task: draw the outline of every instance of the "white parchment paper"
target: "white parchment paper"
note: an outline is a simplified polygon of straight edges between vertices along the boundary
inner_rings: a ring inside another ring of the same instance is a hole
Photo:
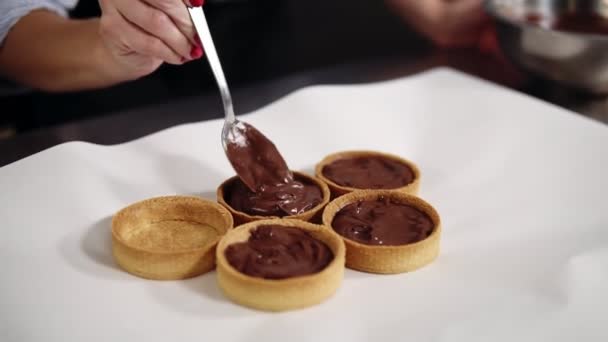
[[[275,142],[292,168],[311,172],[315,163],[329,153],[346,149],[375,149],[402,155],[418,164],[423,174],[420,196],[435,206],[444,221],[441,254],[433,264],[410,274],[384,276],[348,271],[339,292],[324,304],[302,310],[277,314],[263,313],[237,306],[223,297],[216,285],[214,272],[186,281],[164,282],[143,280],[122,272],[111,260],[109,226],[112,213],[133,202],[155,196],[173,194],[197,194],[213,199],[216,186],[233,173],[219,143],[222,122],[212,121],[175,127],[125,144],[107,147],[78,142],[60,145],[0,169],[0,341],[24,341],[352,341],[608,341],[608,127],[555,107],[444,68],[413,77],[370,85],[320,86],[300,90],[242,119],[259,128]]]

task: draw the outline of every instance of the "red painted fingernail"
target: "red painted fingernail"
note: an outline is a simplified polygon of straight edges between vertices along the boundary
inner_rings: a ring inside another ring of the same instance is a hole
[[[203,54],[202,48],[198,46],[193,46],[190,53],[191,58],[196,59],[200,58]]]
[[[198,7],[203,6],[204,2],[204,0],[190,0],[191,5],[194,7]]]

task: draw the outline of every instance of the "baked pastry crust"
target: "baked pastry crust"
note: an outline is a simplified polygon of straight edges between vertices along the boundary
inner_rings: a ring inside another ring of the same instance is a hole
[[[408,184],[402,187],[388,190],[400,191],[408,194],[417,195],[419,190],[421,179],[421,173],[417,165],[411,161],[403,158],[397,155],[377,151],[363,150],[354,150],[350,151],[342,151],[327,155],[315,166],[315,176],[327,184],[331,191],[332,199],[351,192],[359,190],[375,190],[373,189],[363,189],[345,186],[340,185],[329,179],[323,174],[324,167],[338,160],[365,157],[378,157],[396,161],[397,162],[407,165],[412,171],[414,175],[414,179]]]
[[[322,193],[322,202],[313,208],[307,211],[297,215],[285,216],[284,219],[294,219],[316,223],[320,223],[322,212],[324,208],[330,200],[331,194],[327,184],[326,184],[317,178],[301,172],[293,171],[294,176],[297,178],[303,178],[319,187]],[[236,210],[227,203],[225,199],[225,193],[224,189],[233,182],[238,179],[238,176],[233,176],[222,183],[217,189],[217,199],[219,203],[227,208],[233,216],[235,227],[245,223],[261,220],[280,218],[275,216],[270,216],[252,215]]]
[[[132,274],[146,279],[167,280],[185,279],[197,276],[211,270],[215,265],[215,247],[223,235],[233,227],[233,219],[229,212],[222,206],[217,203],[197,197],[185,196],[161,196],[134,203],[118,211],[113,218],[111,230],[114,259],[121,268]]]
[[[340,236],[344,239],[346,246],[346,267],[357,270],[371,273],[390,274],[414,271],[432,262],[438,257],[440,249],[441,223],[440,216],[430,204],[418,197],[401,192],[389,190],[359,190],[340,197],[327,204],[323,214],[323,224],[333,230],[331,226],[334,218],[339,211],[347,205],[359,201],[376,200],[382,197],[389,198],[396,202],[413,206],[427,214],[435,226],[432,232],[426,239],[414,243],[394,246],[368,245]]]
[[[225,296],[237,304],[264,311],[282,311],[298,309],[319,304],[332,296],[341,285],[344,276],[345,246],[339,235],[326,227],[298,220],[288,219],[267,219],[248,223],[234,229],[224,236],[219,243],[216,251],[218,284]],[[249,238],[251,230],[264,225],[276,225],[299,228],[307,232],[313,237],[323,242],[330,248],[334,255],[334,259],[321,271],[314,274],[283,279],[264,279],[243,274],[230,265],[225,255],[226,248],[231,244],[245,241]]]

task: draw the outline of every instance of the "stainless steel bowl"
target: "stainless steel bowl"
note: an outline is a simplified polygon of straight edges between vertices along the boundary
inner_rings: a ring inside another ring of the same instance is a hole
[[[495,18],[498,40],[503,51],[512,62],[528,72],[549,80],[557,82],[597,94],[608,94],[608,34],[577,33],[554,29],[552,23],[563,14],[573,14],[596,15],[608,19],[608,0],[489,0],[484,2],[486,11]],[[531,24],[531,19],[537,22]]]

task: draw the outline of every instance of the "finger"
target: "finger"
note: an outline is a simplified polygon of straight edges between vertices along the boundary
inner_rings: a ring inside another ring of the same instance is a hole
[[[417,30],[430,38],[441,47],[466,46],[476,43],[477,39],[477,35],[482,23],[481,10],[482,0],[429,0],[425,1],[413,0],[393,0],[388,2],[400,13],[407,18],[410,24]]]
[[[412,19],[417,20],[423,20],[427,22],[439,22],[443,13],[446,4],[441,0],[429,0],[425,1],[413,0],[392,0],[391,3],[394,7],[398,8],[403,14]]]
[[[188,38],[182,34],[182,33],[165,13],[142,2],[138,1],[127,1],[125,6],[118,8],[118,11],[131,23],[137,26],[150,35],[155,37],[161,40],[177,54],[187,59],[191,59],[191,51],[193,47]]]
[[[117,32],[117,40],[121,41],[123,45],[127,46],[133,51],[140,54],[160,59],[167,63],[174,64],[181,64],[185,61],[181,56],[176,53],[161,40],[147,33],[134,24],[129,22],[126,18],[122,17],[122,20],[115,20],[114,25],[115,25],[114,32]]]
[[[392,7],[395,12],[404,17],[407,21],[414,29],[427,36],[431,37],[435,36],[435,30],[441,23],[441,18],[444,5],[443,0],[429,0],[425,1],[413,0],[388,0],[388,4]]]
[[[184,63],[186,59],[176,53],[160,39],[148,34],[134,25],[130,24],[129,28],[132,32],[130,33],[132,38],[131,43],[134,50],[141,54],[151,56],[162,59],[166,63],[178,65]]]
[[[488,15],[485,13],[483,1],[481,0],[460,0],[456,1],[452,0],[454,1],[449,5],[449,10],[453,13],[452,17],[457,18],[468,18],[469,21],[474,22],[482,22],[487,23],[490,19]]]
[[[474,9],[477,11],[482,11],[484,6],[483,4],[483,0],[449,0],[451,1],[447,1],[449,6],[453,9],[457,9],[460,13],[464,11],[469,12]]]
[[[159,10],[167,15],[172,20],[174,24],[179,30],[192,44],[196,45],[197,43],[195,38],[196,32],[186,6],[185,7],[184,2],[189,0],[143,0],[149,5]],[[197,0],[202,4],[205,1]]]
[[[458,1],[454,1],[450,8],[451,15],[449,17],[449,21],[448,25],[455,36],[471,36],[472,32],[475,35],[481,35],[485,28],[487,28],[491,22],[490,18],[485,14],[483,7],[483,1],[479,0],[462,0]]]

